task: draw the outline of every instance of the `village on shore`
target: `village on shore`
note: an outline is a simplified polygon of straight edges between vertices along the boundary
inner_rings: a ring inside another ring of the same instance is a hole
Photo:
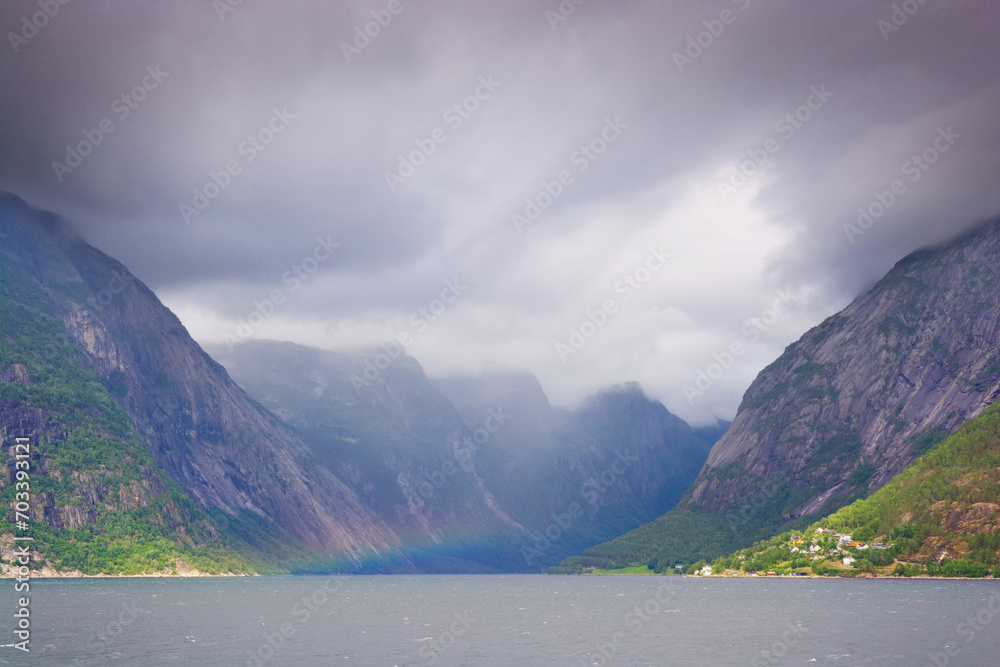
[[[680,563],[662,573],[695,577],[732,578],[828,578],[833,577],[856,578],[954,578],[954,574],[931,572],[925,563],[896,556],[892,542],[884,539],[867,542],[855,539],[852,535],[819,527],[808,531],[794,531],[709,563],[703,560],[686,567]],[[594,567],[583,567],[583,574],[655,574],[646,566],[635,566],[616,570],[607,570]],[[966,575],[986,579],[996,578],[993,574],[985,573],[981,575]]]
[[[772,552],[768,560],[774,560],[773,550],[786,551],[787,558],[773,563],[773,569],[761,570],[752,566],[745,570],[747,561],[756,557],[746,549],[735,556],[741,562],[738,568],[707,564],[697,568],[689,568],[687,574],[693,576],[744,577],[794,577],[851,576],[876,576],[890,574],[876,569],[853,569],[864,552],[871,550],[884,551],[892,547],[891,543],[877,541],[870,544],[854,539],[852,535],[817,527],[812,534],[792,532],[787,543],[773,547],[764,553]],[[892,558],[892,565],[901,564],[904,568],[909,565]],[[812,567],[814,563],[822,563],[822,568]]]

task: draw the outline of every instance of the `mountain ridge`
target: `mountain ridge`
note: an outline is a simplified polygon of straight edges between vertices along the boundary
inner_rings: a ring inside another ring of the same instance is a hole
[[[259,382],[236,383],[224,366],[191,338],[181,322],[126,267],[88,244],[70,225],[11,196],[0,197],[1,309],[38,315],[5,319],[0,347],[0,405],[6,447],[12,436],[29,436],[39,443],[36,485],[53,491],[32,517],[46,534],[36,557],[62,569],[135,573],[191,568],[213,572],[291,571],[444,572],[537,571],[567,555],[649,520],[674,504],[704,462],[711,444],[634,384],[599,392],[575,412],[552,408],[534,377],[520,377],[523,386],[495,386],[496,378],[475,378],[479,399],[463,404],[464,418],[411,356],[396,358],[372,383],[357,385],[368,357],[257,341],[243,342],[231,351],[250,354],[233,368],[257,366]],[[0,494],[14,493],[10,484],[0,484]]]
[[[675,503],[700,468],[711,445],[659,403],[645,397],[638,385],[609,389],[594,396],[577,412],[552,408],[535,377],[528,374],[503,374],[443,379],[428,379],[414,358],[404,355],[384,367],[377,382],[359,387],[351,381],[368,357],[367,351],[335,352],[275,341],[247,341],[238,345],[208,348],[249,392],[301,434],[406,543],[424,552],[439,552],[464,539],[449,557],[514,571],[535,571],[581,548],[610,537],[657,515]],[[575,502],[579,510],[569,526],[563,516]],[[557,541],[545,537],[545,533],[560,532]],[[623,470],[620,454],[629,453]],[[646,466],[632,465],[641,458]]]
[[[315,460],[307,445],[256,404],[229,378],[228,374],[193,341],[178,319],[124,266],[95,249],[54,216],[35,211],[18,199],[7,195],[0,202],[5,264],[40,290],[35,305],[57,317],[68,340],[85,356],[86,364],[113,391],[154,459],[202,509],[223,511],[236,523],[240,512],[252,513],[281,532],[320,552],[357,561],[369,554],[387,556],[397,553],[399,539],[358,501],[352,492]]]
[[[655,521],[613,541],[587,550],[584,559],[621,564],[643,562],[655,555],[666,560],[710,559],[775,534],[781,528],[804,524],[877,490],[918,456],[1000,398],[1000,254],[1000,221],[992,220],[948,242],[916,251],[901,260],[874,286],[840,312],[811,329],[760,372],[745,394],[733,423],[713,448],[704,467],[677,507]]]
[[[1000,306],[995,298],[1000,275],[993,267],[1000,265],[1000,221],[993,221],[948,243],[917,251],[904,258],[866,294],[807,333],[762,372],[748,388],[732,426],[713,449],[706,464],[708,471],[744,459],[757,446],[797,437],[814,448],[817,438],[804,433],[788,433],[799,426],[794,419],[762,424],[768,416],[792,412],[814,427],[820,424],[841,424],[855,432],[862,444],[859,461],[877,465],[870,482],[875,489],[914,459],[906,439],[939,427],[949,432],[993,403],[1000,394],[1000,355],[995,349],[1000,341]],[[728,496],[704,477],[692,490],[691,502],[724,511]],[[964,313],[970,310],[953,307],[958,299],[982,299],[984,311],[968,330],[967,340],[958,340]],[[819,511],[831,496],[817,494],[787,514],[792,519]],[[800,392],[775,391],[796,382],[815,393],[825,390],[828,395],[817,400]],[[880,386],[870,387],[870,368],[886,363],[894,369],[875,377]],[[754,460],[749,474],[775,476],[765,463]],[[792,447],[778,448],[777,458],[792,454]],[[802,471],[804,460],[791,466],[794,473]],[[841,490],[834,486],[823,490],[825,495]],[[814,416],[806,414],[818,406],[820,411]],[[886,413],[904,406],[895,416]],[[940,276],[949,271],[958,275]]]
[[[1000,454],[1000,401],[963,425],[868,498],[854,502],[801,531],[788,532],[731,555],[716,559],[711,565],[713,573],[740,577],[740,572],[772,571],[782,575],[791,572],[830,576],[922,576],[926,575],[1000,578]],[[654,570],[664,566],[657,562]]]

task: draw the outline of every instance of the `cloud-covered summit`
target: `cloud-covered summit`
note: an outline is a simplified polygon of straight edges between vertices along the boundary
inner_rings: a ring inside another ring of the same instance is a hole
[[[247,322],[252,335],[334,348],[370,345],[409,335],[408,350],[435,376],[506,368],[533,371],[555,403],[570,403],[598,388],[635,379],[685,419],[730,417],[753,376],[790,342],[871,284],[905,254],[1000,213],[1000,129],[995,112],[1000,101],[999,7],[989,2],[612,2],[279,2],[173,2],[3,3],[0,113],[0,186],[73,221],[91,242],[122,261],[159,294],[200,341],[218,342]],[[685,397],[684,387],[711,370],[716,376],[702,394]]]

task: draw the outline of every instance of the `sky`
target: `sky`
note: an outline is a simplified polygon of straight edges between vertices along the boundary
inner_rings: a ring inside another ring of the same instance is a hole
[[[782,2],[728,0],[677,2],[518,0],[495,2],[188,0],[165,2],[6,0],[0,6],[0,188],[62,216],[151,287],[199,342],[235,344],[247,339],[288,340],[333,350],[381,347],[385,355],[410,354],[434,377],[513,371],[536,374],[552,404],[570,406],[601,388],[632,381],[693,425],[732,417],[754,376],[807,330],[850,303],[907,254],[1000,215],[1000,3],[957,0]]]

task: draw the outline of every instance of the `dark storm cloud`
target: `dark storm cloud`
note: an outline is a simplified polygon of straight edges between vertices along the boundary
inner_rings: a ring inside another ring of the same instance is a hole
[[[942,240],[1000,211],[998,8],[991,2],[594,2],[272,2],[245,0],[239,5],[199,2],[70,2],[42,21],[38,2],[3,3],[0,112],[1,186],[74,221],[94,244],[121,260],[157,291],[201,341],[216,342],[231,334],[277,289],[285,298],[252,334],[332,347],[363,345],[413,333],[411,352],[433,373],[452,374],[506,366],[535,372],[555,402],[567,402],[614,382],[638,380],[677,413],[694,420],[731,415],[752,376],[812,324],[843,306],[912,249]],[[747,343],[747,353],[702,396],[688,401],[681,389],[733,342]],[[745,324],[769,309],[780,294],[799,296],[779,319],[747,341]],[[615,306],[600,329],[569,356],[557,351],[609,301]],[[469,286],[432,321],[419,313],[435,304],[450,279]],[[897,180],[904,189],[858,234],[858,207],[876,212]],[[90,137],[101,141],[72,168],[66,152]],[[671,254],[654,272],[650,255]]]

